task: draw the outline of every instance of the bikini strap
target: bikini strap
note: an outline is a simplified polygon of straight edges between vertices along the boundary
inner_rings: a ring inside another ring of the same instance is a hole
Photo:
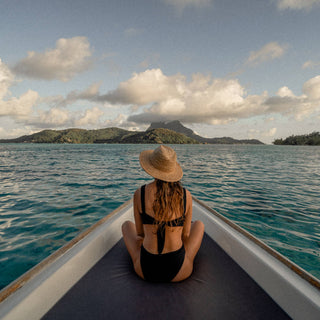
[[[140,213],[145,214],[145,189],[146,185],[143,185],[141,188],[141,206],[142,212]]]
[[[183,188],[184,196],[184,216],[186,212],[186,200],[187,202],[186,195],[186,190],[187,189]]]

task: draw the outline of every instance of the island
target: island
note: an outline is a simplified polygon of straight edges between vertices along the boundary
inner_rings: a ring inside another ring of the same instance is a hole
[[[114,127],[101,129],[91,130],[73,128],[62,130],[45,130],[29,135],[22,136],[14,139],[0,139],[0,143],[72,143],[85,144],[102,143],[109,144],[113,143],[134,144],[134,143],[141,144],[264,144],[257,139],[241,140],[237,140],[229,137],[215,138],[205,138],[196,134],[190,129],[182,125],[180,121],[176,120],[177,121],[163,122],[153,122],[146,131],[131,131]]]
[[[318,132],[313,132],[313,133],[302,135],[293,135],[288,137],[284,139],[278,139],[274,140],[273,144],[276,145],[304,145],[319,146],[320,144],[320,133]]]

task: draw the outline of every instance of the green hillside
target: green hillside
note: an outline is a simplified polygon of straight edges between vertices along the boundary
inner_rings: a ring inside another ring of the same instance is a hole
[[[61,130],[44,130],[35,134],[22,136],[14,139],[6,139],[0,140],[0,143],[68,143],[75,144],[110,143],[137,143],[146,144],[150,143],[165,144],[196,144],[200,143],[209,144],[264,144],[257,139],[245,140],[239,140],[228,137],[216,138],[205,138],[196,134],[190,129],[185,127],[178,121],[173,121],[169,122],[162,122],[152,123],[146,132],[130,131],[114,127],[95,130],[75,129],[77,128]]]
[[[278,145],[320,145],[320,133],[318,132],[312,132],[314,133],[303,135],[293,135],[284,139],[278,139],[273,142],[273,144]]]
[[[91,130],[78,129],[56,130],[45,130],[28,136],[24,136],[14,139],[0,140],[0,143],[60,143],[81,144],[104,143],[136,143],[181,144],[199,143],[197,141],[182,134],[166,129],[156,129],[144,132],[129,131],[117,128],[105,128],[107,129]]]
[[[263,144],[262,142],[256,139],[250,139],[240,140],[234,139],[230,137],[212,138],[207,138],[200,136],[196,134],[190,129],[181,124],[181,122],[177,120],[173,121],[165,122],[153,122],[147,130],[147,131],[155,129],[160,128],[168,129],[182,134],[194,140],[198,141],[198,143],[211,144]]]
[[[14,139],[0,140],[0,142],[5,143],[90,143],[94,143],[98,140],[104,140],[118,138],[123,136],[132,134],[132,132],[125,130],[117,128],[107,128],[105,129],[93,130],[77,129],[55,130],[45,130],[28,136],[24,136]]]
[[[154,129],[149,131],[143,132],[132,133],[127,135],[115,137],[113,138],[100,141],[95,141],[102,143],[130,143],[153,144],[197,144],[197,141],[186,136],[168,129],[164,129],[158,128],[160,129]]]

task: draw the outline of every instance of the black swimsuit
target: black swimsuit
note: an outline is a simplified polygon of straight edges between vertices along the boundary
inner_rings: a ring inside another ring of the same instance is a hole
[[[146,280],[154,282],[169,282],[177,275],[183,263],[185,255],[185,249],[183,245],[180,249],[170,252],[162,254],[164,246],[166,226],[183,226],[185,220],[186,206],[186,190],[184,189],[184,212],[182,216],[176,219],[158,225],[157,233],[158,249],[158,254],[153,254],[147,251],[142,244],[141,251],[140,261],[143,274]],[[156,220],[145,212],[145,185],[141,187],[141,205],[142,209],[141,216],[143,224],[155,224]]]

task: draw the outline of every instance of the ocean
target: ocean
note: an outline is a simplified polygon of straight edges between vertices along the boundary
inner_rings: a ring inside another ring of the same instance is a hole
[[[141,150],[154,149],[156,145],[136,145],[100,144],[96,145],[44,144],[0,144],[0,289],[4,287],[91,225],[110,213],[125,201],[131,198],[138,187],[152,180],[139,166],[139,154]],[[194,196],[230,219],[297,264],[316,277],[320,277],[320,148],[303,146],[241,145],[173,145],[184,172],[183,184]]]

